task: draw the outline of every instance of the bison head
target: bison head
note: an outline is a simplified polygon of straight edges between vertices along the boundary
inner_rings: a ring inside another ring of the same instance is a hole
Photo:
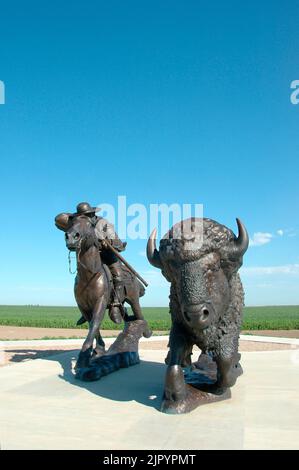
[[[237,237],[227,228],[210,219],[188,219],[175,225],[161,240],[159,250],[156,247],[156,229],[152,232],[147,245],[147,258],[152,265],[161,269],[163,274],[172,284],[171,295],[171,301],[176,303],[176,317],[195,332],[203,330],[219,319],[229,306],[231,299],[231,282],[232,278],[242,264],[242,258],[248,247],[249,237],[245,227],[238,218],[237,223],[239,232]],[[177,238],[178,228],[181,236]]]

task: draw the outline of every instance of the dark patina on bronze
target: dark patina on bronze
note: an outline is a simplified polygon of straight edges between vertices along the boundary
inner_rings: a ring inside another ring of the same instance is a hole
[[[172,320],[169,342],[169,352],[166,359],[167,367],[164,390],[164,398],[161,410],[168,413],[187,413],[202,404],[225,399],[230,397],[230,389],[235,383],[242,370],[239,361],[238,345],[244,301],[244,293],[238,271],[242,264],[243,256],[248,247],[249,239],[245,226],[237,218],[238,237],[228,228],[210,219],[193,218],[175,224],[167,234],[160,240],[159,251],[156,247],[156,229],[151,235],[147,244],[147,256],[150,263],[161,270],[166,279],[171,283],[170,296],[170,312]],[[191,357],[194,344],[198,346],[203,353],[198,362],[192,364]]]
[[[103,376],[120,368],[139,363],[138,348],[138,342],[141,336],[150,337],[152,333],[142,314],[139,299],[145,292],[144,287],[130,269],[119,261],[114,253],[109,252],[110,243],[116,242],[116,246],[122,247],[122,243],[117,236],[109,242],[106,233],[102,234],[94,229],[99,219],[94,219],[94,212],[98,208],[92,208],[86,203],[82,203],[77,206],[77,212],[73,214],[67,213],[59,214],[55,219],[56,226],[65,232],[66,245],[69,250],[76,252],[77,272],[74,288],[75,298],[83,319],[80,323],[87,321],[89,325],[88,335],[84,342],[75,367],[77,378],[84,380],[96,380]],[[111,319],[117,323],[124,321],[125,327],[107,353],[100,331],[100,327],[104,317],[107,308]],[[125,302],[131,306],[134,315],[129,316],[125,307]],[[109,266],[103,261],[110,261],[112,256],[113,262]],[[113,309],[113,316],[111,312],[111,305]],[[116,272],[117,276],[112,275]],[[119,316],[115,317],[116,312]]]

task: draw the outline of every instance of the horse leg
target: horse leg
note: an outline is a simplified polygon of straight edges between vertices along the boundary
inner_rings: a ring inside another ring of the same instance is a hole
[[[139,302],[139,298],[136,298],[132,299],[127,299],[127,301],[131,307],[134,314],[135,319],[140,320],[144,320],[146,324],[146,326],[144,330],[143,335],[146,338],[150,338],[148,337],[152,336],[152,331],[149,327],[142,313],[141,307]]]
[[[96,340],[96,346],[94,350],[93,351],[93,357],[99,357],[105,354],[105,344],[100,332],[101,331],[98,331],[95,338]]]
[[[78,326],[82,325],[83,324],[88,321],[89,323],[89,318],[88,313],[77,301],[77,303],[79,310],[81,314],[81,316],[78,320],[76,324]]]
[[[89,366],[92,353],[92,349],[94,340],[99,333],[99,329],[100,325],[105,313],[106,305],[106,301],[105,303],[102,298],[96,305],[94,309],[92,314],[92,318],[89,324],[89,331],[87,337],[84,342],[80,351],[76,366],[76,369]]]

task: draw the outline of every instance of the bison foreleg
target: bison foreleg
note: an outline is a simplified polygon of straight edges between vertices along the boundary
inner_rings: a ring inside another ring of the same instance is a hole
[[[215,361],[217,365],[217,381],[214,386],[214,387],[220,391],[232,387],[236,382],[238,376],[242,374],[242,368],[239,363],[240,355],[238,351],[230,356],[216,356]]]
[[[186,396],[186,386],[183,371],[181,365],[186,355],[186,351],[190,350],[190,343],[184,334],[178,332],[174,324],[170,333],[169,345],[170,349],[168,356],[168,366],[166,374],[165,381],[164,395],[167,400],[176,401],[183,400]]]
[[[221,389],[225,389],[233,386],[236,382],[238,376],[242,373],[242,369],[239,362],[241,356],[238,352],[238,336],[232,332],[231,334],[223,335],[218,348],[218,354],[215,354],[214,359],[217,365],[217,381],[215,385]]]
[[[176,402],[182,400],[186,397],[186,385],[184,380],[184,376],[182,368],[178,365],[168,366],[165,379],[164,394],[165,399]]]
[[[215,385],[221,389],[225,389],[231,387],[235,384],[236,380],[237,377],[234,376],[233,371],[233,358],[221,357],[214,358],[216,359],[215,360],[217,365],[217,381]]]

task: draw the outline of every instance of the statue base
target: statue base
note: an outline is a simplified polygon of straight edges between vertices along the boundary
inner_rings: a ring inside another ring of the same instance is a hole
[[[183,400],[177,401],[172,401],[164,399],[161,406],[161,412],[168,414],[183,414],[188,413],[192,411],[198,407],[206,404],[226,400],[231,398],[231,392],[229,388],[221,394],[216,394],[202,391],[186,383],[186,396]]]
[[[85,381],[95,381],[100,379],[105,376],[122,368],[126,368],[140,363],[138,351],[139,341],[148,327],[146,320],[134,320],[125,323],[124,329],[118,336],[114,342],[104,354],[99,357],[91,358],[88,365],[85,367],[76,368],[76,372],[75,377],[80,380]]]
[[[164,398],[161,407],[161,411],[168,414],[179,414],[188,413],[200,406],[207,404],[225,400],[231,398],[231,392],[229,388],[225,389],[221,389],[214,387],[217,379],[217,367],[213,360],[207,354],[201,354],[197,362],[193,363],[191,367],[184,369],[184,377],[186,384],[186,395],[184,399],[176,401],[168,400]],[[242,374],[242,369],[240,365],[240,369],[238,375]]]

